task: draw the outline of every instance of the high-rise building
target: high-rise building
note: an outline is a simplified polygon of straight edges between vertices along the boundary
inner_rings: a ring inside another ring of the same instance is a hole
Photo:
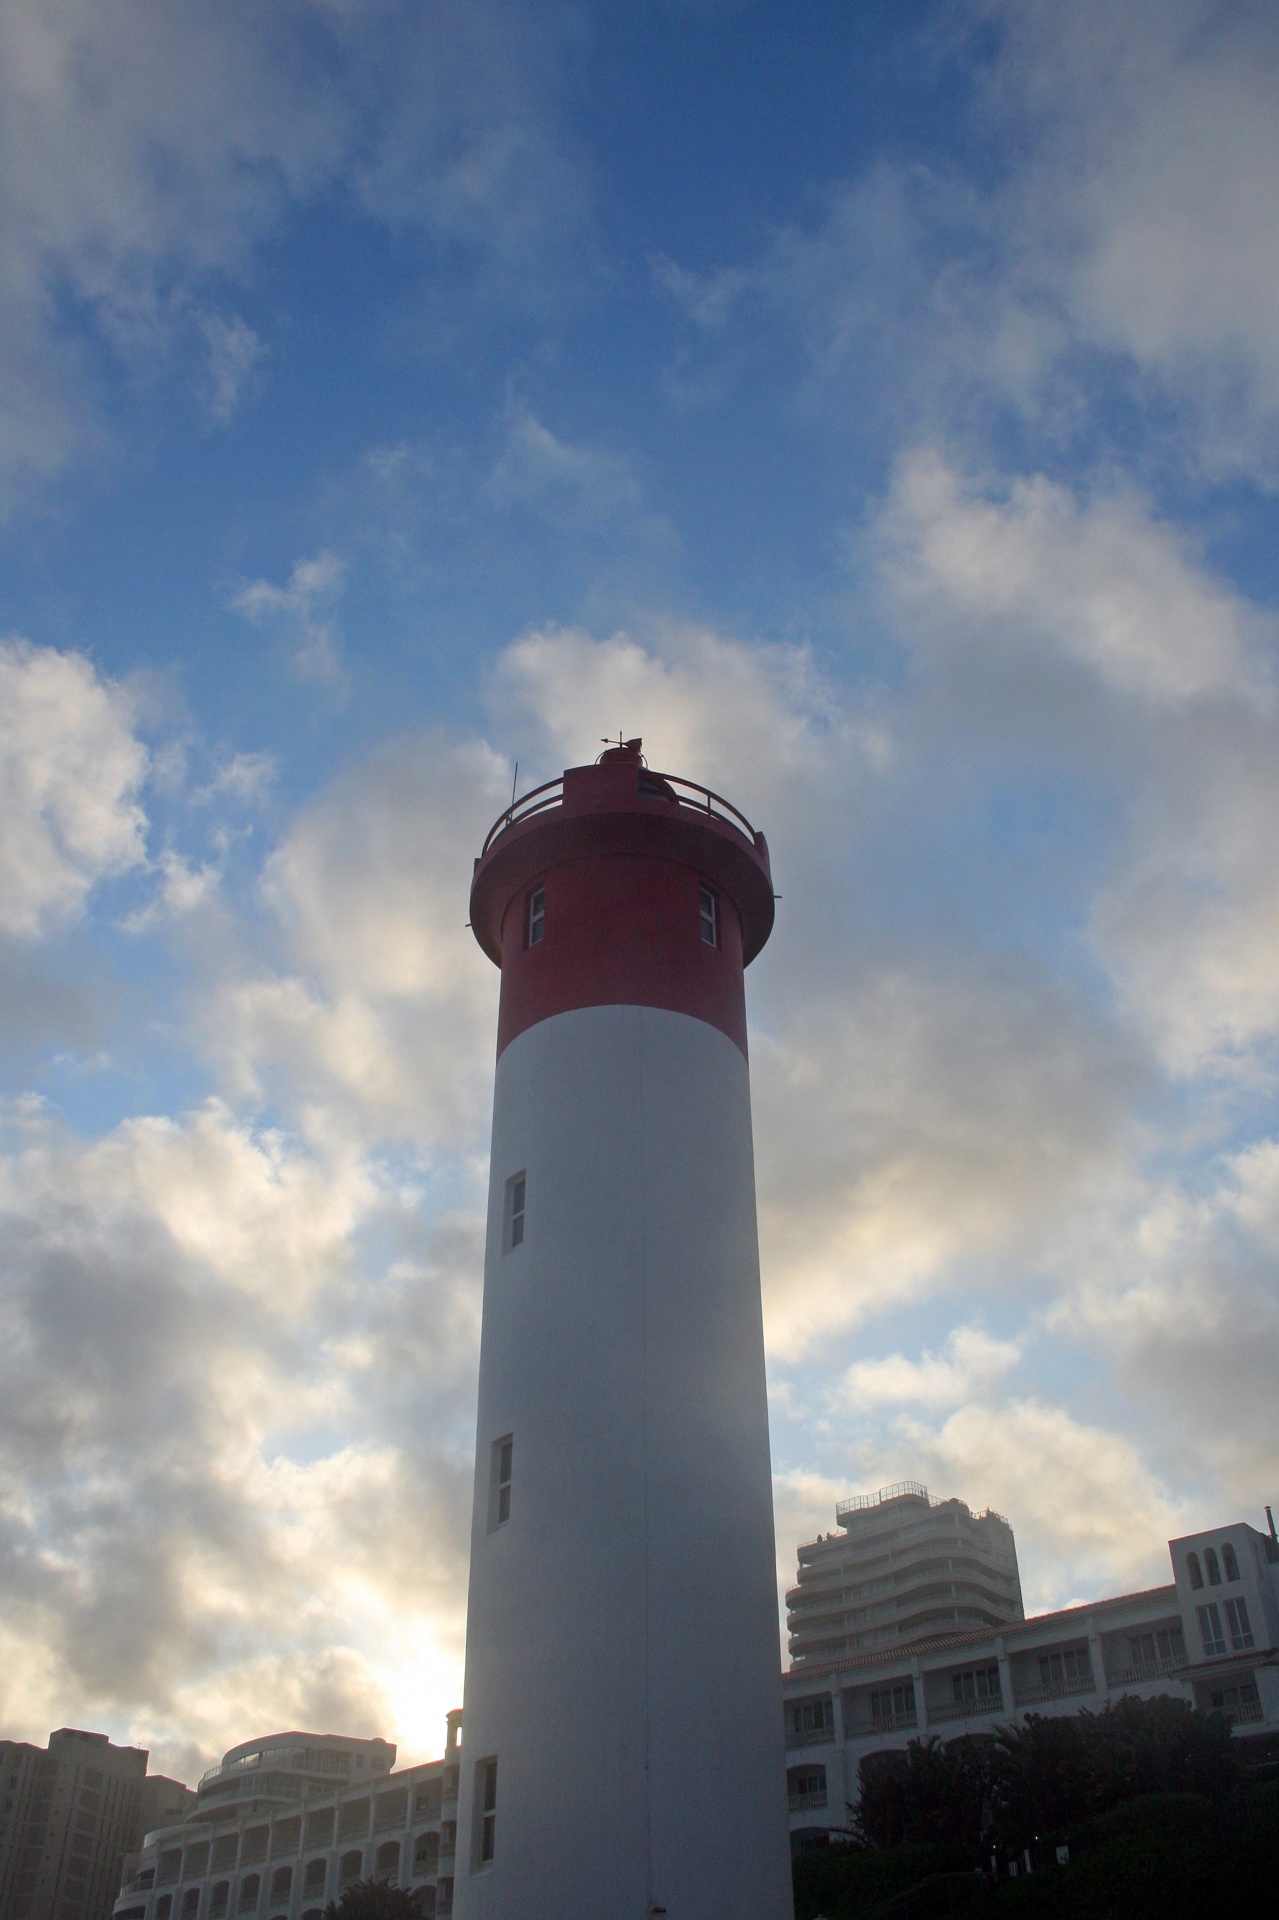
[[[194,1799],[180,1783],[146,1775],[148,1754],[143,1750],[112,1745],[105,1734],[64,1728],[50,1734],[47,1750],[25,1743],[0,1740],[0,1920],[107,1920],[118,1888],[123,1858],[141,1841],[145,1795],[153,1807]]]
[[[940,1633],[1020,1621],[1024,1614],[1013,1531],[1007,1520],[990,1509],[975,1515],[961,1499],[936,1500],[919,1482],[906,1481],[840,1502],[835,1512],[839,1531],[799,1547],[797,1584],[786,1594],[789,1646],[793,1665],[840,1658],[854,1651],[913,1642]]]
[[[734,808],[701,786],[649,771],[634,740],[522,799],[491,830],[473,876],[471,926],[501,973],[468,1619],[456,1907],[463,1920],[564,1920],[564,1916],[682,1915],[704,1920],[784,1920],[791,1910],[777,1643],[773,1532],[743,974],[773,927],[774,897],[765,841]]]

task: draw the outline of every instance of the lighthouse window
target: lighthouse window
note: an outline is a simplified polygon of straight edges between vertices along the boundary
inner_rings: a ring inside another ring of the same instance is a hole
[[[529,896],[528,913],[528,943],[530,947],[542,941],[545,927],[545,892],[543,888],[538,888]]]
[[[508,1179],[506,1193],[506,1250],[513,1250],[521,1245],[524,1239],[526,1196],[526,1176],[523,1171]]]
[[[702,941],[712,946],[718,946],[717,904],[715,895],[710,889],[702,887],[699,892],[700,929]]]
[[[492,1862],[495,1856],[496,1807],[497,1789],[497,1758],[488,1758],[477,1763],[475,1773],[476,1844],[475,1849],[476,1867],[481,1868]]]
[[[511,1496],[513,1472],[513,1435],[508,1434],[493,1442],[491,1453],[489,1530],[493,1531],[509,1522],[511,1511]]]

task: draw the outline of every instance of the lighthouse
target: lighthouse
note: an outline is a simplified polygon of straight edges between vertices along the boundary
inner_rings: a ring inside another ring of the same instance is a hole
[[[791,1909],[772,1508],[743,975],[773,928],[774,898],[766,841],[732,805],[691,781],[650,771],[635,739],[525,796],[497,820],[476,863],[470,903],[474,936],[501,973],[482,1329],[454,1912],[466,1920],[789,1920]]]

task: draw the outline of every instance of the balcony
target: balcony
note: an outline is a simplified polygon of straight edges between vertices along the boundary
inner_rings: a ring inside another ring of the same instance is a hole
[[[835,1743],[835,1731],[832,1725],[798,1732],[793,1730],[786,1731],[785,1746],[787,1751]]]
[[[826,1809],[828,1802],[827,1792],[824,1788],[816,1791],[800,1793],[790,1793],[789,1798],[789,1810],[793,1813]]]
[[[1140,1684],[1185,1670],[1187,1663],[1186,1656],[1182,1654],[1153,1662],[1116,1668],[1107,1675],[1107,1686],[1112,1687]]]
[[[926,1716],[929,1726],[957,1720],[979,1718],[1003,1712],[1002,1695],[987,1696],[959,1702],[945,1702],[935,1706],[929,1704],[926,1708]]]
[[[916,1729],[918,1725],[918,1716],[916,1710],[895,1714],[878,1716],[873,1720],[870,1731],[876,1734],[890,1733]]]
[[[1052,1702],[1061,1698],[1092,1694],[1098,1689],[1092,1676],[1082,1678],[1066,1679],[1046,1685],[1036,1684],[1025,1686],[1015,1686],[1014,1692],[1015,1704],[1020,1707]]]

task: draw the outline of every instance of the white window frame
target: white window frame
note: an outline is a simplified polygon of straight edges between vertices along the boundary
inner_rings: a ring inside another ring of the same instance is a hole
[[[699,928],[702,942],[715,948],[719,947],[719,917],[717,896],[713,889],[703,884],[699,888]]]
[[[488,1531],[493,1533],[509,1524],[511,1512],[513,1477],[513,1433],[508,1432],[493,1441],[491,1448]]]
[[[540,885],[531,891],[528,897],[528,903],[526,923],[526,940],[529,947],[539,944],[545,939],[545,887]]]
[[[527,1170],[521,1170],[509,1177],[505,1185],[503,1232],[503,1250],[508,1253],[516,1250],[524,1243],[527,1213]]]

